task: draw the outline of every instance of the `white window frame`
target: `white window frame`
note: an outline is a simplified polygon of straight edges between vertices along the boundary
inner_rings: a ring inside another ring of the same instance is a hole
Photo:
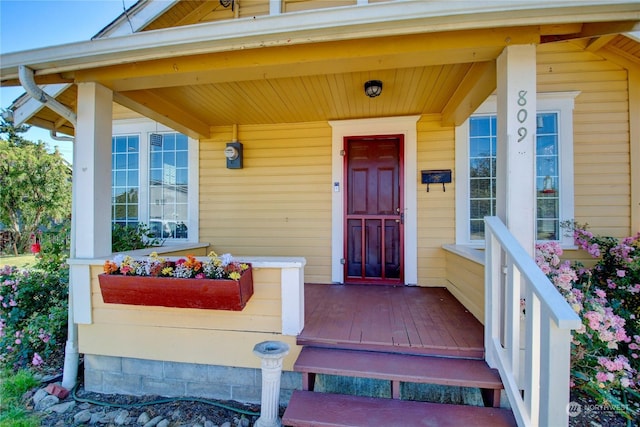
[[[112,136],[138,135],[140,141],[139,162],[139,181],[138,212],[139,222],[149,225],[149,200],[150,134],[155,133],[179,133],[179,132],[151,120],[144,119],[126,119],[113,122],[112,131]],[[164,242],[165,245],[199,242],[199,181],[198,177],[199,165],[199,145],[197,140],[188,137],[188,160],[189,164],[188,179],[188,239],[167,238]]]
[[[558,114],[560,197],[560,213],[559,217],[561,222],[574,219],[574,197],[573,114],[575,99],[580,92],[573,91],[567,92],[537,93],[537,113],[554,112]],[[470,196],[469,181],[469,119],[455,129],[455,141],[456,170],[455,174],[456,186],[456,244],[475,247],[484,247],[484,240],[471,240],[469,229]],[[480,115],[497,114],[497,97],[493,94],[473,113]],[[559,243],[566,248],[574,247],[573,237],[568,235],[561,230]]]
[[[119,221],[113,218],[114,212],[113,187],[114,187],[113,176],[115,165],[113,164],[114,160],[113,149],[113,139],[119,137],[124,137],[128,138],[137,137],[138,143],[138,150],[136,154],[138,155],[138,183],[137,187],[138,195],[138,200],[136,204],[138,208],[138,214],[136,222],[140,222],[140,191],[141,187],[140,178],[140,144],[141,146],[140,135],[137,133],[133,133],[129,134],[117,135],[112,135],[112,139],[111,160],[112,161],[111,168],[111,220],[112,224]],[[134,220],[129,220],[128,217],[125,220],[125,224],[129,225]],[[128,174],[129,170],[126,169]],[[129,206],[128,202],[126,205]],[[128,158],[127,161],[128,164]]]

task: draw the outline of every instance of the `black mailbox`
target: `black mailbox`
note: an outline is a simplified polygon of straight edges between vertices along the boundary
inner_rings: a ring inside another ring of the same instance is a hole
[[[452,172],[450,168],[445,170],[421,170],[421,180],[422,184],[427,184],[427,192],[429,192],[429,184],[437,184],[442,183],[443,191],[446,191],[444,183],[452,183]]]

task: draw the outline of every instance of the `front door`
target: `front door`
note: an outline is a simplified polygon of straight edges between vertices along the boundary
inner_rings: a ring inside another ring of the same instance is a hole
[[[346,184],[345,204],[346,208],[345,227],[345,283],[357,283],[397,285],[403,283],[403,194],[402,190],[403,174],[402,162],[403,142],[403,135],[369,137],[345,137],[346,164],[345,169]]]

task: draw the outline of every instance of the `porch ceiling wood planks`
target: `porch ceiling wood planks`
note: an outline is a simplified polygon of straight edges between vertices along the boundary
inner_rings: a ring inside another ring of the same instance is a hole
[[[378,351],[389,351],[413,354],[483,358],[483,327],[445,288],[397,287],[354,285],[305,285],[305,328],[298,338],[298,344]]]
[[[151,60],[75,71],[76,82],[97,81],[115,91],[128,108],[191,135],[208,136],[207,125],[307,122],[368,117],[440,113],[467,74],[473,62],[492,61],[508,43],[538,43],[540,33],[534,28],[514,27],[508,28],[369,38],[250,49]],[[385,82],[384,95],[374,102],[362,94],[362,83],[374,77]]]

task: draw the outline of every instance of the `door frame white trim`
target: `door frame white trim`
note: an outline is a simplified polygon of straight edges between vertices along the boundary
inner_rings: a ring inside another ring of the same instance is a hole
[[[403,154],[404,168],[404,281],[405,285],[417,285],[417,163],[416,159],[417,147],[417,122],[421,116],[411,116],[335,121],[328,122],[332,129],[332,186],[334,190],[332,194],[332,246],[331,253],[332,283],[344,283],[344,271],[342,261],[344,257],[344,220],[345,210],[343,197],[344,185],[344,138],[351,136],[386,135],[404,135],[404,150]]]

